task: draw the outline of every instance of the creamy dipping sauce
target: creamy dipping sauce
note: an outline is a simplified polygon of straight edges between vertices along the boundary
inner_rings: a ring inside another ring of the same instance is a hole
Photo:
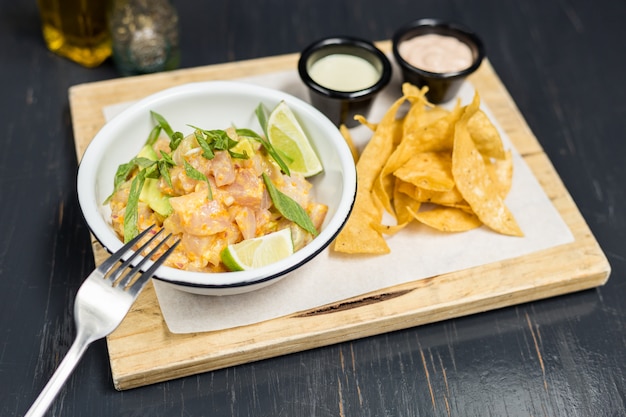
[[[370,62],[363,58],[357,56],[346,54],[332,54],[321,58],[312,64],[309,70],[309,74],[315,82],[327,88],[337,91],[346,92],[359,91],[372,86],[380,79],[380,74]]]
[[[426,71],[437,73],[448,73],[460,71],[470,67],[473,61],[473,56],[472,51],[468,45],[454,37],[435,34],[425,34],[407,40],[402,42],[398,45],[398,51],[403,58],[411,65]]]

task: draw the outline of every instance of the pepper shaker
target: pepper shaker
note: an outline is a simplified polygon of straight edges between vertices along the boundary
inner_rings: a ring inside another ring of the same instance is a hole
[[[176,10],[169,0],[112,0],[109,18],[109,22],[113,53],[113,59],[120,73],[125,76],[150,73],[175,69],[179,66],[180,58],[178,24],[178,15]]]

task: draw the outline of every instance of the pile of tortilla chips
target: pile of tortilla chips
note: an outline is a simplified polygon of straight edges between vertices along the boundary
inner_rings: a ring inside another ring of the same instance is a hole
[[[462,106],[458,103],[451,111],[431,104],[425,98],[426,89],[420,89],[407,83],[403,85],[403,96],[390,107],[380,122],[375,125],[360,116],[359,120],[373,131],[372,137],[357,160],[357,195],[353,211],[347,223],[336,239],[334,249],[339,252],[350,253],[383,254],[390,251],[384,236],[396,233],[415,220],[444,232],[462,232],[485,225],[498,233],[522,237],[522,232],[504,201],[512,184],[513,165],[510,151],[505,151],[498,131],[481,109],[478,92],[470,105]],[[385,211],[395,217],[395,224],[382,224]],[[410,108],[402,115],[398,112],[407,101]]]

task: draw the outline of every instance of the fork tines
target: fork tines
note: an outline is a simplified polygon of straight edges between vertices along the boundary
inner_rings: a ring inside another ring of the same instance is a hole
[[[154,224],[142,232],[117,251],[108,259],[100,265],[99,270],[111,283],[111,285],[116,285],[122,288],[126,288],[132,279],[151,258],[159,251],[172,235],[171,233],[164,238],[146,255],[134,266],[130,268],[132,262],[155,242],[162,233],[164,229],[161,229],[155,233],[141,247],[136,250],[117,268],[113,269],[116,264],[121,261],[123,256],[145,237],[154,228]],[[137,281],[137,290],[141,289],[145,283],[162,264],[180,242],[177,241],[167,249],[167,251],[156,260],[152,264]],[[122,277],[123,272],[127,270],[126,274]],[[129,287],[129,290],[134,288],[134,285]]]

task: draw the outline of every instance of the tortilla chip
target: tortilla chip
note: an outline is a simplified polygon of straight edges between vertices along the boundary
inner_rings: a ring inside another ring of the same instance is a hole
[[[391,204],[391,195],[393,191],[394,182],[392,177],[385,172],[385,167],[383,166],[372,186],[372,191],[381,203],[385,210],[393,214],[393,210]],[[388,136],[394,143],[394,150],[399,139],[402,135],[403,120],[393,120],[388,127]],[[386,158],[381,162],[385,163]]]
[[[334,251],[354,254],[358,253],[365,254],[382,254],[389,253],[390,250],[381,232],[377,229],[375,225],[380,225],[380,218],[382,214],[382,209],[368,190],[358,189],[354,208],[346,224],[335,240],[334,247]]]
[[[499,133],[497,129],[483,111],[479,109],[470,118],[467,124],[468,131],[478,150],[483,156],[498,159],[505,159],[505,154],[503,144]]]
[[[415,131],[411,134],[407,134],[405,138],[407,142],[406,151],[412,154],[423,152],[429,152],[452,151],[455,124],[459,119],[463,113],[463,109],[458,101],[455,108],[449,112],[442,109],[430,111],[426,113],[439,113],[442,117],[433,118],[434,115],[424,119],[423,121],[434,118],[432,122],[426,125],[423,129]]]
[[[353,210],[345,226],[336,238],[334,247],[336,251],[348,253],[365,253],[380,254],[389,252],[389,248],[381,233],[373,228],[371,224],[381,224],[383,208],[375,199],[371,191],[378,176],[394,147],[394,136],[398,128],[396,121],[396,114],[399,107],[405,102],[406,98],[402,96],[390,107],[377,127],[370,141],[362,153],[357,164],[357,194]]]
[[[411,191],[405,186],[400,190],[409,195],[416,200],[422,203],[429,203],[452,207],[456,207],[465,202],[463,195],[461,194],[456,186],[452,190],[440,192],[441,191],[434,191],[415,186]]]
[[[413,156],[402,166],[394,171],[394,175],[398,178],[422,188],[433,191],[449,191],[453,189],[455,185],[451,169],[452,161],[451,154],[442,152],[424,152]]]
[[[493,161],[488,159],[485,162],[487,170],[490,176],[499,189],[499,193],[502,198],[505,198],[508,194],[512,186],[513,170],[513,160],[511,150],[505,152],[505,158]]]
[[[483,224],[476,215],[457,208],[447,207],[437,207],[430,210],[422,211],[415,213],[414,216],[420,222],[443,232],[462,232],[474,229],[479,227]]]
[[[376,129],[378,124],[369,122],[364,116],[360,115],[355,115],[354,119],[363,125],[367,126],[373,133]]]
[[[395,234],[404,228],[409,223],[402,223],[404,224],[393,225],[373,224],[372,226],[375,230],[384,235],[393,235]]]
[[[417,212],[420,208],[421,202],[411,197],[409,194],[402,192],[401,188],[403,187],[403,181],[397,178],[396,178],[393,197],[394,209],[396,217],[397,223],[400,224],[406,225],[413,220],[413,213]]]
[[[468,120],[477,112],[480,102],[477,93],[472,103],[467,106],[463,115],[456,125],[452,158],[452,170],[456,185],[460,193],[469,204],[480,220],[491,229],[504,234],[516,236],[524,236],[512,214],[506,206],[503,199],[499,193],[498,187],[488,174],[483,157],[477,149],[467,129]]]
[[[372,138],[357,161],[357,194],[353,211],[347,223],[336,239],[334,250],[347,253],[384,254],[390,251],[384,236],[398,233],[414,220],[444,232],[463,232],[485,225],[497,232],[522,237],[522,231],[503,201],[512,187],[513,163],[511,151],[505,151],[498,130],[480,108],[480,100],[477,92],[471,104],[464,106],[458,101],[452,110],[432,105],[425,97],[426,89],[404,83],[403,96],[392,105],[379,123],[371,123],[361,116],[354,117],[374,131]],[[395,224],[382,224],[384,210],[395,217]],[[343,125],[340,129],[350,146],[351,140],[349,132]],[[403,104],[410,104],[405,113]]]
[[[353,140],[350,132],[346,125],[342,124],[341,124],[339,128],[340,132],[344,138],[351,152],[354,161],[358,163],[358,150],[357,150]]]
[[[418,88],[408,83],[403,83],[403,97],[412,103],[406,115],[401,122],[397,121],[394,132],[394,142],[396,146],[393,152],[383,163],[383,167],[373,188],[375,193],[381,202],[383,206],[389,213],[393,213],[393,209],[391,203],[391,196],[393,189],[393,180],[389,177],[392,172],[410,157],[410,150],[406,149],[404,143],[407,133],[407,126],[416,122],[425,111],[425,107],[428,103],[425,97],[426,89],[419,90]]]

